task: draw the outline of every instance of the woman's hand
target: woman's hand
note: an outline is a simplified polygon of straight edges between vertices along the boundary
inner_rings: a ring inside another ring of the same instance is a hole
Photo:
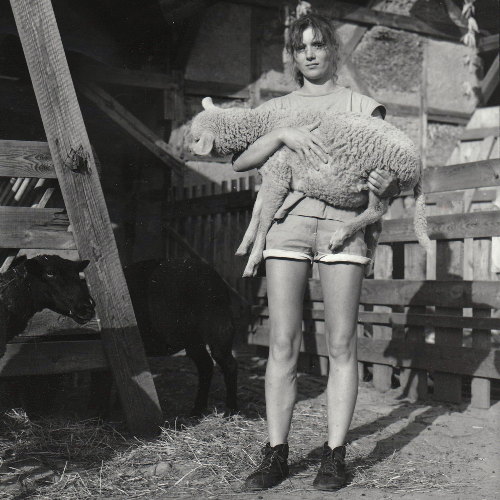
[[[318,120],[311,124],[295,128],[296,127],[287,127],[279,129],[279,135],[280,139],[285,145],[298,154],[302,161],[309,160],[312,164],[317,163],[318,159],[324,163],[328,163],[328,155],[327,150],[321,139],[311,132],[320,125],[320,120]]]
[[[398,195],[400,192],[397,180],[393,175],[381,169],[376,170],[371,172],[367,182],[369,189],[381,198],[393,197]]]

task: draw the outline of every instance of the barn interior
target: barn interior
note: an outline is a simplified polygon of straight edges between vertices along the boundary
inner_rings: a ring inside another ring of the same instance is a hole
[[[500,113],[498,0],[476,0],[473,16],[478,28],[466,44],[471,22],[462,14],[463,0],[310,0],[313,10],[332,18],[342,44],[338,84],[372,97],[387,107],[387,121],[403,130],[421,150],[428,190],[427,207],[435,250],[428,256],[416,245],[408,220],[414,213],[414,199],[406,192],[394,200],[384,222],[387,239],[382,239],[374,273],[364,289],[358,329],[361,379],[369,378],[378,392],[390,391],[395,382],[416,400],[429,397],[452,404],[470,400],[473,407],[487,409],[500,397],[498,357],[500,322],[500,227],[496,213],[500,207],[500,144],[498,128]],[[299,2],[295,0],[51,0],[78,101],[95,159],[122,267],[142,260],[191,255],[204,260],[222,276],[231,292],[239,344],[250,344],[251,352],[265,358],[269,341],[264,272],[252,280],[240,279],[246,259],[233,255],[247,226],[260,181],[258,172],[234,173],[230,158],[195,157],[188,148],[190,121],[202,109],[201,99],[209,95],[220,106],[252,108],[296,89],[283,51],[285,33]],[[54,168],[46,133],[11,5],[0,1],[0,209],[28,207],[64,210],[66,203],[57,178],[12,177],[12,168],[28,167],[43,172]],[[304,332],[308,333],[299,362],[300,371],[325,377],[328,367],[317,269],[313,267]],[[92,367],[102,369],[107,362],[97,343],[99,319],[83,327],[47,310],[34,318],[23,338],[74,333],[94,339],[85,352],[76,371]],[[18,255],[42,253],[46,250],[26,244],[30,233],[14,236],[16,223],[6,217],[0,224],[0,272],[5,272]],[[16,368],[28,358],[15,353],[0,360],[0,377],[21,373],[32,375],[40,366],[24,370]],[[72,371],[62,367],[69,359],[59,352],[36,362],[49,364],[40,373]],[[75,249],[60,248],[57,253],[75,259]],[[411,345],[426,346],[418,356]],[[87,358],[98,348],[98,357],[90,363]],[[391,292],[386,290],[389,280],[396,285]],[[437,366],[447,371],[434,377]]]

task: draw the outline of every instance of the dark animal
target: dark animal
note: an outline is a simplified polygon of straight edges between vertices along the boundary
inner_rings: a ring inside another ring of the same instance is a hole
[[[213,268],[197,259],[172,259],[164,261],[149,260],[132,264],[124,269],[125,275],[147,356],[162,356],[171,355],[185,349],[187,356],[193,360],[197,368],[199,382],[192,415],[200,415],[207,407],[209,390],[213,373],[213,358],[222,370],[226,387],[226,401],[227,413],[231,414],[237,412],[237,363],[232,354],[232,343],[234,335],[234,327],[231,314],[229,290],[226,284]],[[104,387],[104,379],[96,373],[93,383],[99,406],[104,402],[109,401],[109,392]],[[210,355],[207,350],[207,344],[210,349]]]
[[[23,331],[34,314],[46,308],[70,317],[80,324],[87,323],[95,314],[95,303],[90,294],[85,280],[80,278],[79,274],[87,267],[90,261],[71,261],[55,255],[41,255],[30,259],[23,257],[16,260],[13,267],[4,273],[0,274],[0,357],[5,353],[6,343]]]

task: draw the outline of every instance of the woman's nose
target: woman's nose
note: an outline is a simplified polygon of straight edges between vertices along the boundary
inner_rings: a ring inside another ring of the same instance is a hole
[[[306,51],[306,57],[309,61],[310,60],[315,58],[315,53],[313,49],[311,48],[307,48]]]

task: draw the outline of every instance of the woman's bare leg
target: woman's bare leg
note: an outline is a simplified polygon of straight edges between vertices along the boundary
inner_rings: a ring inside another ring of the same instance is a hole
[[[274,446],[287,442],[290,425],[297,392],[297,364],[301,341],[302,329],[303,299],[305,288],[309,274],[310,262],[303,260],[292,260],[269,258],[266,261],[267,289],[270,323],[270,346],[265,381],[266,411],[270,445]]]
[[[328,419],[328,446],[333,449],[344,444],[347,432],[351,422],[357,396],[358,386],[357,356],[356,347],[356,330],[359,302],[364,271],[364,267],[358,264],[342,263],[319,263],[319,270],[324,299],[325,313],[325,329],[328,348],[330,365],[327,389]]]

